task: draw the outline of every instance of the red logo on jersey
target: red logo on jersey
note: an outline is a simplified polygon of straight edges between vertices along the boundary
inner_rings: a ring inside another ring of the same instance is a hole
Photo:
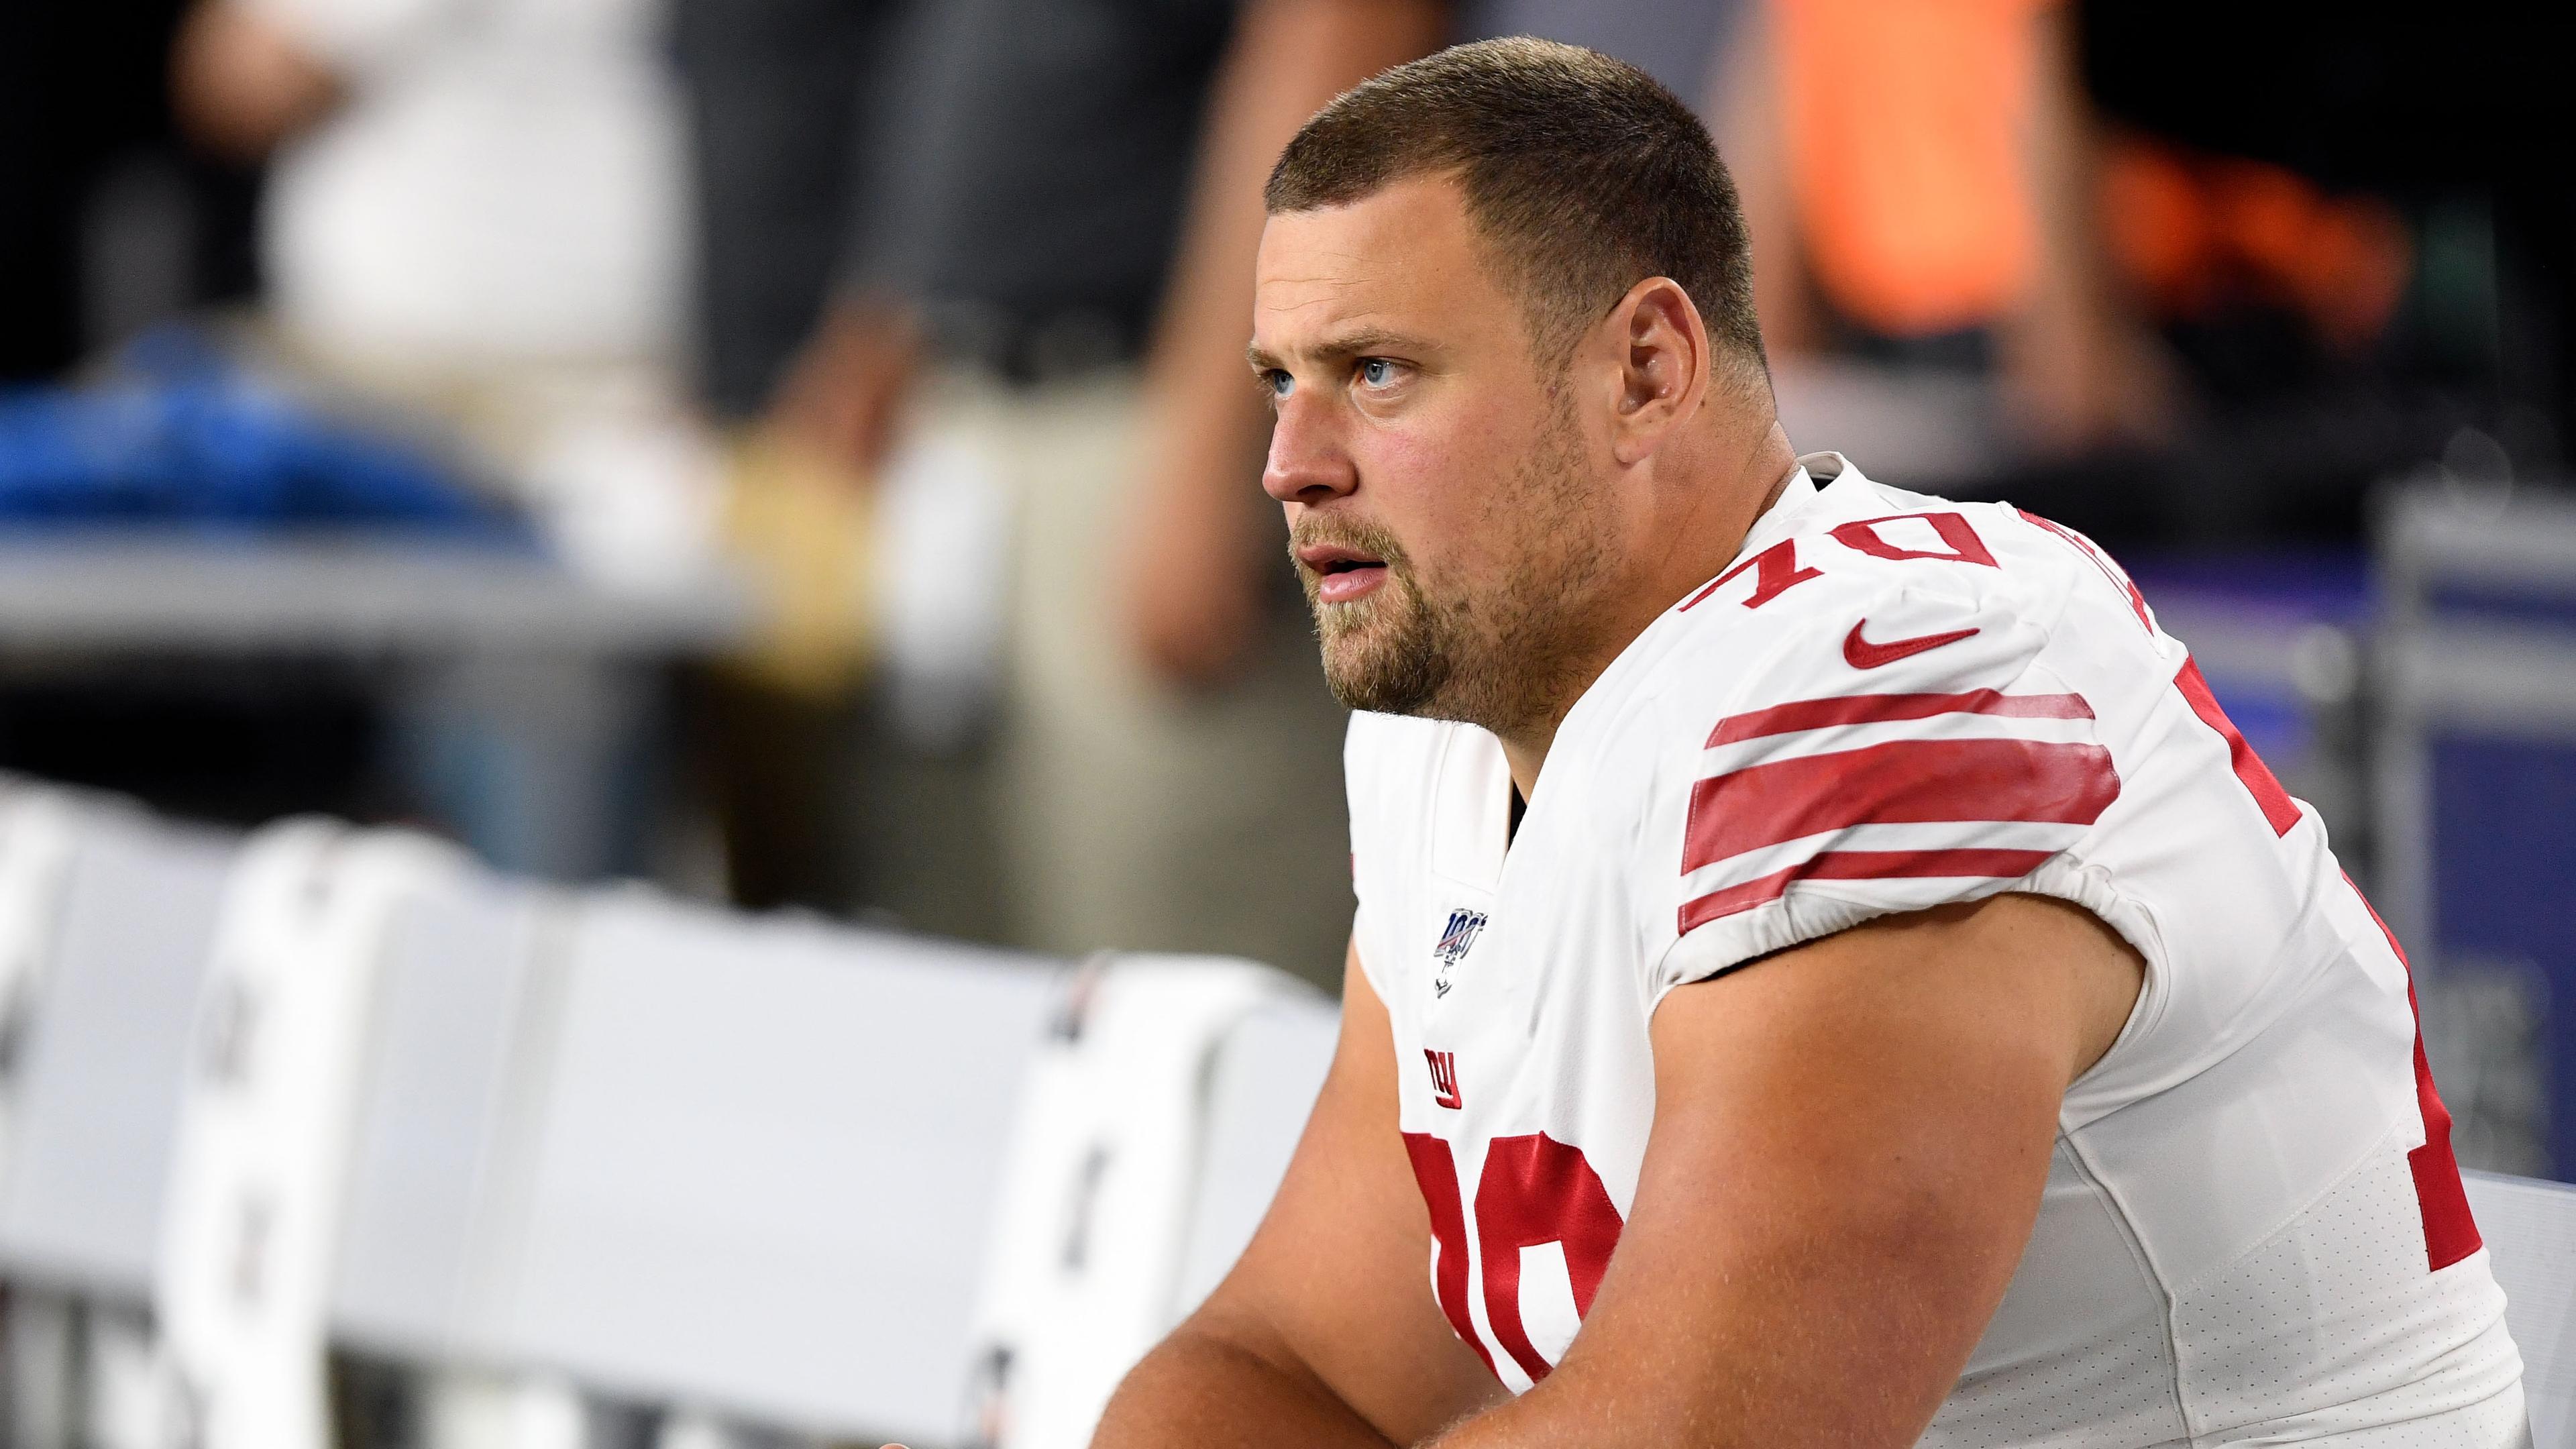
[[[1843,642],[1843,655],[1852,668],[1865,670],[1878,667],[1970,637],[1981,631],[1976,627],[1873,644],[1862,635],[1866,624],[1865,618],[1856,623]]]
[[[1462,1102],[1457,1081],[1454,1053],[1426,1049],[1425,1053],[1432,1081],[1435,1105],[1454,1110],[1462,1108]]]

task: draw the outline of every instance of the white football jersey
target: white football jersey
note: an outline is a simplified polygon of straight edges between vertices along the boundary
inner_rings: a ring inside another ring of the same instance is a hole
[[[1478,727],[1366,714],[1353,719],[1347,752],[1361,965],[1392,1016],[1406,1145],[1435,1228],[1431,1288],[1455,1331],[1517,1392],[1545,1375],[1577,1334],[1630,1209],[1655,1105],[1649,1021],[1665,992],[1875,917],[2018,890],[2077,902],[2123,935],[2147,962],[2143,992],[2115,1046],[2067,1091],[2038,1223],[2000,1308],[1922,1443],[1942,1446],[2279,1444],[2499,1446],[2527,1444],[2518,1355],[2448,1147],[2449,1122],[2424,1068],[2404,958],[2336,863],[2314,811],[2289,797],[2227,722],[2189,658],[2111,561],[2079,535],[2001,504],[1957,504],[1872,483],[1837,455],[1811,455],[1724,574],[1659,617],[1610,665],[1563,721],[1516,836],[1507,839],[1512,787],[1498,741]]]

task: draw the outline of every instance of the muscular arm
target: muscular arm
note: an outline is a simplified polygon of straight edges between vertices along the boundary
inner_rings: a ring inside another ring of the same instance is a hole
[[[1658,1106],[1632,1212],[1590,1315],[1557,1370],[1529,1394],[1439,1440],[1444,1449],[1540,1445],[1904,1446],[1914,1442],[1946,1395],[2007,1286],[2036,1216],[2065,1088],[2117,1038],[2143,974],[2134,952],[2089,914],[2055,901],[2010,895],[1866,925],[1670,995],[1653,1020]]]
[[[1332,1068],[1279,1193],[1242,1259],[1204,1305],[1133,1371],[1110,1403],[1094,1443],[1097,1449],[1151,1449],[1155,1446],[1381,1446],[1418,1443],[1461,1416],[1499,1400],[1502,1390],[1440,1317],[1427,1280],[1430,1227],[1399,1136],[1393,1048],[1387,1014],[1357,967],[1355,949],[1346,967],[1342,1034]]]

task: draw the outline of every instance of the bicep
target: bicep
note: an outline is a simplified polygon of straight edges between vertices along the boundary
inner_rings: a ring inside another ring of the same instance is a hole
[[[1946,1396],[2009,1282],[2038,1211],[2065,1087],[2107,1046],[2137,989],[2135,955],[2089,915],[2057,902],[2010,896],[1872,923],[1670,994],[1654,1017],[1657,1111],[1628,1225],[1590,1318],[1549,1388],[1599,1394],[1661,1420],[1634,1442],[1704,1440],[1722,1422],[1732,1443],[1890,1445],[1911,1444]]]
[[[1282,1184],[1245,1254],[1193,1321],[1200,1328],[1306,1370],[1396,1443],[1415,1443],[1456,1418],[1500,1398],[1500,1386],[1451,1331],[1437,1309],[1427,1280],[1430,1224],[1401,1139],[1391,1030],[1386,1011],[1359,968],[1355,947],[1346,966],[1342,1031],[1334,1062]]]

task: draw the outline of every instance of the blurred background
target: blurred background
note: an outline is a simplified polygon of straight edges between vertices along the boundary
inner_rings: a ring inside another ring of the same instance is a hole
[[[235,831],[310,812],[443,837],[506,878],[571,885],[632,877],[707,908],[780,911],[1066,959],[1105,949],[1238,955],[1332,986],[1349,920],[1339,730],[1258,475],[1264,417],[1239,371],[1261,176],[1301,119],[1361,76],[1463,37],[1538,33],[1629,58],[1702,108],[1740,181],[1783,418],[1800,450],[1837,449],[1895,484],[2016,503],[2085,532],[2123,559],[2258,752],[2327,819],[2338,852],[2416,957],[2428,1044],[2470,1166],[2576,1179],[2576,511],[2564,455],[2576,415],[2576,174],[2569,23],[2520,6],[2290,7],[2066,0],[127,0],[0,9],[0,772],[137,799],[162,817]]]

